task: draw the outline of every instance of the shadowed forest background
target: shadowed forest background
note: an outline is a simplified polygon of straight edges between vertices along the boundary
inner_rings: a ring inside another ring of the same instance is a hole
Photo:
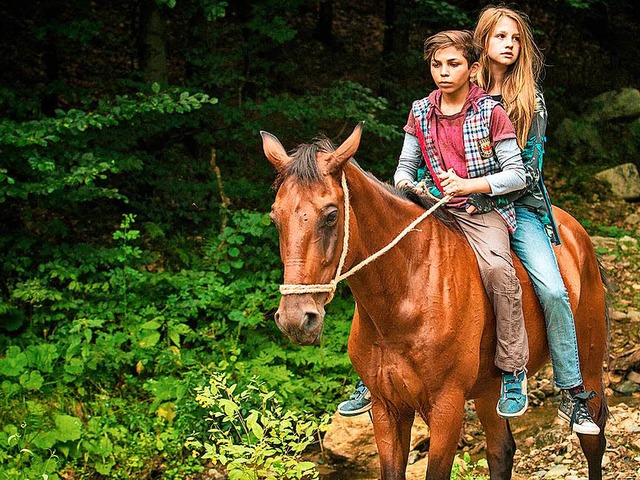
[[[323,133],[339,144],[360,120],[367,121],[357,161],[383,181],[391,179],[402,143],[402,130],[411,102],[434,89],[422,55],[422,40],[440,30],[473,27],[479,11],[489,2],[422,0],[351,1],[291,0],[236,1],[196,0],[86,1],[4,1],[0,7],[0,472],[1,478],[184,478],[202,471],[203,460],[193,457],[186,438],[204,453],[211,406],[196,396],[196,388],[207,386],[212,375],[226,374],[228,383],[248,392],[239,410],[249,412],[275,399],[295,411],[307,410],[314,416],[333,412],[337,401],[350,392],[353,375],[345,349],[353,303],[345,286],[329,309],[322,346],[304,349],[290,345],[273,323],[282,274],[276,234],[268,219],[274,173],[262,152],[259,130],[275,133],[287,149]],[[596,225],[583,205],[608,193],[591,175],[609,166],[630,162],[640,165],[640,121],[635,113],[602,114],[604,93],[640,86],[640,11],[632,0],[559,0],[512,4],[529,15],[547,64],[543,85],[550,117],[546,163],[552,199],[575,215],[591,233],[625,235],[625,228]],[[238,444],[262,436],[255,420],[232,441]],[[230,406],[217,421],[230,422],[236,412]],[[262,386],[249,383],[256,374]]]

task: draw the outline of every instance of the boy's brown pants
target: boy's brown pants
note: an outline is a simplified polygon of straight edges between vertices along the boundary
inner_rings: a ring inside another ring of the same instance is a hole
[[[475,253],[485,289],[494,308],[496,319],[497,347],[494,363],[500,369],[509,372],[521,371],[525,366],[529,357],[528,343],[522,308],[522,293],[520,284],[517,278],[510,251],[510,238],[506,223],[495,210],[488,213],[470,215],[466,211],[456,208],[448,209],[454,215]]]

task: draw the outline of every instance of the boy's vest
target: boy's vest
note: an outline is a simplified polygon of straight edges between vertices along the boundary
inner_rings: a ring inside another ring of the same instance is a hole
[[[463,127],[463,136],[468,178],[482,177],[502,171],[494,152],[490,136],[490,120],[493,109],[500,103],[487,96],[478,99],[467,109]],[[435,183],[442,192],[440,181],[436,173],[445,170],[440,160],[433,136],[431,132],[431,121],[434,114],[433,106],[427,97],[413,102],[412,109],[416,122],[416,132],[427,167]],[[516,226],[515,208],[511,203],[503,206],[496,207],[496,211],[504,220],[510,232],[515,232]]]

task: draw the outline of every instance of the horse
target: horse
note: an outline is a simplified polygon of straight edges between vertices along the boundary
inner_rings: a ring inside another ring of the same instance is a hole
[[[500,392],[500,372],[494,365],[496,340],[494,312],[483,287],[473,251],[445,209],[412,202],[401,190],[381,182],[361,169],[353,159],[360,143],[362,128],[360,123],[337,149],[327,139],[301,145],[288,154],[276,136],[261,131],[264,153],[278,173],[277,193],[269,215],[278,230],[284,281],[275,321],[280,330],[296,345],[315,345],[321,341],[326,304],[332,298],[336,283],[347,276],[342,270],[348,268],[348,284],[356,303],[347,349],[355,371],[371,391],[374,434],[379,454],[381,479],[405,480],[412,425],[417,411],[431,428],[426,480],[449,480],[462,426],[465,401],[472,398],[486,436],[486,454],[491,480],[511,479],[515,444],[508,421],[498,416],[495,408]],[[598,435],[578,435],[589,466],[589,480],[602,479],[602,458],[606,444],[604,431],[608,412],[603,383],[603,366],[608,340],[608,321],[604,278],[590,239],[580,224],[563,210],[553,207],[562,241],[555,251],[575,318],[580,364],[585,387],[598,395],[588,403],[602,432]],[[518,259],[514,260],[523,291],[523,304],[530,354],[527,370],[532,375],[550,359],[542,311],[527,274]]]

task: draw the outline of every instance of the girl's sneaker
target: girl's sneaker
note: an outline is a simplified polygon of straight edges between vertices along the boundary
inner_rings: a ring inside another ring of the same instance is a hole
[[[570,424],[571,430],[577,433],[589,435],[599,435],[600,429],[592,419],[587,407],[587,401],[596,396],[594,391],[578,393],[572,395],[568,390],[562,390],[560,404],[558,410],[558,417],[566,422]]]

